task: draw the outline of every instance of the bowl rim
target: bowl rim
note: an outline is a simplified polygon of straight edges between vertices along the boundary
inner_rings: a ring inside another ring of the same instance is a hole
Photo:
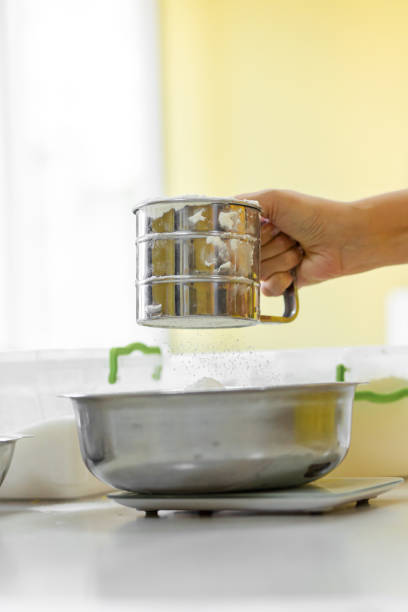
[[[5,443],[15,442],[23,438],[28,438],[33,437],[32,435],[24,434],[9,434],[11,435],[5,434],[1,434],[0,432],[0,444]]]
[[[241,394],[274,393],[306,390],[310,391],[314,390],[319,391],[349,388],[356,388],[362,382],[341,381],[343,382],[305,383],[301,383],[289,385],[280,385],[257,387],[232,387],[208,389],[198,389],[185,391],[181,389],[169,390],[165,391],[159,390],[147,391],[126,391],[114,393],[70,393],[57,395],[60,398],[65,398],[75,400],[82,400],[93,399],[97,400],[121,398],[166,397],[199,396],[222,394]]]

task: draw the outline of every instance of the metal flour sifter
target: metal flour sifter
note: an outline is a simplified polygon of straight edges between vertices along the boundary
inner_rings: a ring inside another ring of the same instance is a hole
[[[284,293],[284,312],[282,316],[269,316],[260,314],[260,244],[261,210],[257,201],[195,196],[182,196],[176,198],[145,201],[135,208],[136,222],[137,276],[136,284],[137,296],[137,322],[146,326],[189,328],[241,327],[260,323],[286,323],[294,320],[298,313],[298,298],[294,283]]]

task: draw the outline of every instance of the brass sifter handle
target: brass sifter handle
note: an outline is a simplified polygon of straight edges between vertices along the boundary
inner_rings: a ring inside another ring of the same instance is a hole
[[[299,312],[299,304],[298,291],[294,281],[284,293],[283,295],[284,301],[284,312],[282,316],[278,316],[260,315],[260,322],[265,323],[287,323],[291,322],[296,319]]]

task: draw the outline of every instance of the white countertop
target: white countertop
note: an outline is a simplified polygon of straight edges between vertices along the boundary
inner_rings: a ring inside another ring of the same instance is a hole
[[[64,503],[0,502],[0,603],[21,604],[21,609],[56,609],[56,599],[74,609],[118,610],[131,604],[133,609],[221,610],[230,602],[235,601],[233,609],[257,610],[262,601],[270,609],[310,609],[327,609],[328,601],[341,604],[341,609],[365,610],[369,608],[349,607],[368,600],[377,602],[376,610],[391,610],[391,602],[408,600],[408,484],[404,484],[370,502],[370,506],[350,507],[322,515],[278,515],[222,514],[206,517],[185,513],[162,513],[159,519],[145,519],[143,513],[120,506],[106,498]]]

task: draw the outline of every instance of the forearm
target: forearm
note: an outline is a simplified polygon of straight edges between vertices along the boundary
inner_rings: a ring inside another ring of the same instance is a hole
[[[257,199],[262,207],[263,215],[272,223],[263,225],[261,239],[261,276],[264,295],[279,295],[293,282],[292,269],[296,267],[298,287],[302,287],[342,276],[365,272],[380,267],[408,263],[408,190],[386,194],[350,203],[333,201],[284,190],[267,190],[244,195],[247,199]],[[276,228],[281,232],[276,235]]]
[[[408,190],[386,194],[354,202],[347,207],[350,224],[349,240],[345,243],[343,254],[344,273],[349,274],[367,271],[379,267],[408,263]]]

